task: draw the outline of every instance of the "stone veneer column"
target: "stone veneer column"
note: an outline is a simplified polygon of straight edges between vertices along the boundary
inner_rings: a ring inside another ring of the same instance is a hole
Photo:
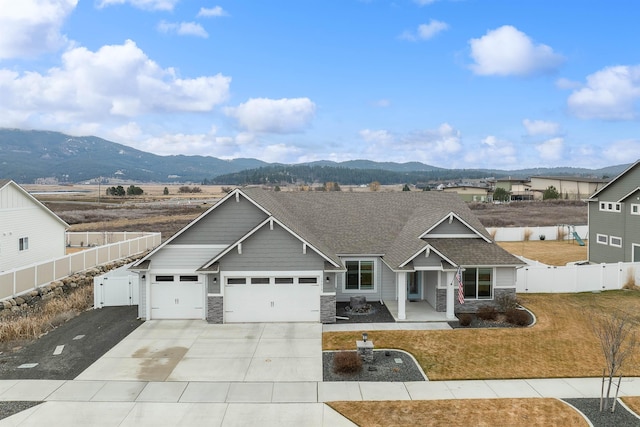
[[[336,294],[332,295],[322,295],[320,298],[320,319],[321,323],[336,323]]]
[[[223,296],[208,296],[207,301],[207,323],[222,324],[224,321],[224,313]]]

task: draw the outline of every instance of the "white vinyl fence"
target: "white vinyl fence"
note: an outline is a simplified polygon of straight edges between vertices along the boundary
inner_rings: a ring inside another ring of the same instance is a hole
[[[632,281],[640,286],[640,263],[621,263],[578,265],[571,265],[559,267],[541,264],[537,265],[528,265],[517,270],[516,293],[566,293],[589,292],[621,289],[626,283]]]
[[[0,273],[0,300],[18,296],[31,291],[39,287],[81,271],[100,265],[144,252],[157,246],[161,243],[161,233],[109,233],[108,239],[114,243],[97,246],[100,239],[105,239],[105,233],[83,233],[67,233],[67,241],[69,246],[93,246],[82,251],[36,264],[29,265]]]
[[[488,227],[487,231],[494,236],[494,241],[521,241],[525,240],[525,234],[529,234],[528,240],[541,240],[540,236],[544,236],[546,240],[574,240],[573,231],[575,230],[581,239],[586,240],[588,237],[588,225],[571,225],[571,227],[558,225],[559,226],[513,227]],[[558,238],[561,233],[561,239]]]

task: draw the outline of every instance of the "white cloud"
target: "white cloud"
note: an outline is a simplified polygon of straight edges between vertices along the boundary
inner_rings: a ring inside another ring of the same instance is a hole
[[[629,140],[623,140],[615,142],[603,150],[603,156],[610,162],[617,164],[630,163],[640,159],[640,140],[636,139],[631,139]]]
[[[563,138],[553,138],[535,146],[535,148],[538,152],[542,160],[549,161],[556,161],[561,159],[563,151],[564,146],[564,142]]]
[[[634,66],[618,66],[608,67],[588,76],[584,87],[573,92],[568,99],[568,106],[571,113],[580,118],[585,119],[630,120],[638,117],[638,102],[640,98],[640,65]]]
[[[198,17],[217,17],[228,16],[228,13],[220,6],[216,6],[212,8],[205,8],[203,7],[199,10]]]
[[[405,31],[400,37],[407,40],[411,41],[426,40],[430,39],[439,33],[448,29],[449,28],[448,24],[444,22],[431,19],[428,24],[423,24],[419,25],[417,31],[414,33],[409,31]]]
[[[464,157],[464,161],[472,167],[483,168],[491,167],[504,169],[517,165],[516,151],[512,144],[508,141],[502,140],[493,135],[489,135],[480,141],[480,145],[467,150]]]
[[[414,3],[418,4],[419,6],[423,6],[428,5],[434,3],[439,0],[414,0]]]
[[[524,119],[523,124],[527,131],[527,134],[531,136],[540,135],[555,135],[559,132],[560,126],[559,124],[551,121],[535,120]]]
[[[98,2],[98,7],[102,8],[107,6],[123,4],[129,3],[134,7],[139,9],[148,10],[155,10],[172,11],[176,4],[181,0],[102,0]]]
[[[360,137],[369,144],[361,154],[371,159],[383,159],[387,161],[398,161],[403,162],[409,159],[429,163],[447,162],[451,154],[457,154],[461,149],[460,132],[447,123],[443,123],[436,129],[419,130],[405,134],[395,134],[387,130],[378,130],[364,129],[359,132]],[[354,153],[350,153],[352,158]]]
[[[162,69],[130,40],[121,45],[104,46],[94,53],[83,47],[68,50],[62,57],[61,67],[49,69],[46,73],[26,72],[21,75],[13,71],[0,68],[0,125],[18,127],[22,125],[49,126],[64,123],[69,124],[81,122],[102,122],[106,120],[120,120],[148,113],[181,112],[207,112],[227,99],[231,79],[220,74],[189,79],[178,78],[173,68]]]
[[[372,104],[372,106],[380,108],[385,108],[391,106],[391,101],[388,99],[381,99],[374,101]]]
[[[180,35],[187,35],[200,37],[204,38],[208,38],[208,34],[206,30],[199,24],[194,22],[187,22],[173,23],[165,21],[161,21],[157,27],[159,32],[168,33],[174,33]]]
[[[310,123],[315,115],[316,105],[308,98],[287,98],[279,99],[253,98],[236,107],[230,107],[225,110],[228,115],[236,119],[241,127],[251,132],[266,133],[293,133],[303,131]]]
[[[469,67],[478,75],[514,75],[523,76],[532,75],[554,71],[561,65],[564,60],[562,56],[554,52],[552,48],[543,44],[536,44],[524,33],[509,24],[488,32],[480,38],[470,40],[471,53],[474,63]]]
[[[0,0],[0,59],[32,57],[45,52],[55,51],[67,45],[68,41],[60,31],[65,20],[74,11],[78,0]]]

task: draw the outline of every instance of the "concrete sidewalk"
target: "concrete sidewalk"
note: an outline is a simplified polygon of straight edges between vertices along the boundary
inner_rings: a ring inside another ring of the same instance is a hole
[[[98,423],[105,426],[148,425],[166,424],[175,425],[199,425],[203,423],[226,426],[256,424],[267,426],[352,426],[354,425],[322,402],[337,401],[422,400],[515,398],[599,398],[601,382],[600,378],[565,378],[558,379],[481,380],[469,381],[440,381],[380,383],[376,382],[180,382],[108,381],[0,380],[0,401],[44,401],[45,403],[0,421],[0,425],[43,425],[54,419],[59,425],[77,426]],[[619,396],[640,395],[640,377],[623,378]]]

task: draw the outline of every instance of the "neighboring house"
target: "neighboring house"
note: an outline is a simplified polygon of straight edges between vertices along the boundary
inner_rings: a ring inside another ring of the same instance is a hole
[[[557,190],[561,199],[579,200],[588,198],[592,194],[602,188],[609,181],[604,179],[564,176],[532,176],[530,179],[531,189],[535,194],[535,198],[542,199],[545,190],[552,186]]]
[[[492,195],[493,193],[490,188],[486,187],[475,186],[467,185],[458,185],[460,186],[444,187],[443,186],[442,191],[450,193],[457,193],[464,201],[469,202],[488,202],[492,201]]]
[[[605,186],[596,192],[588,199],[589,205],[589,234],[588,257],[590,262],[599,263],[624,262],[640,262],[640,160],[639,160],[612,180]]]
[[[288,321],[335,322],[336,301],[348,301],[353,295],[364,295],[370,301],[393,302],[398,320],[406,320],[406,304],[410,301],[423,301],[424,307],[441,313],[441,318],[453,319],[455,311],[474,311],[479,305],[491,304],[502,294],[515,294],[516,267],[523,263],[493,242],[485,229],[463,201],[455,194],[439,192],[276,192],[253,188],[235,190],[130,268],[141,276],[139,314],[144,319],[175,318],[205,319],[214,323]],[[463,269],[465,305],[459,305],[454,277],[458,267]]]
[[[12,180],[5,179],[0,181],[0,271],[5,271],[31,264],[63,256],[66,250],[65,233],[69,225]]]
[[[507,191],[510,195],[510,200],[513,201],[534,200],[534,194],[531,190],[531,182],[527,179],[517,179],[507,178],[505,179],[497,179],[496,181],[495,188],[502,188]]]

